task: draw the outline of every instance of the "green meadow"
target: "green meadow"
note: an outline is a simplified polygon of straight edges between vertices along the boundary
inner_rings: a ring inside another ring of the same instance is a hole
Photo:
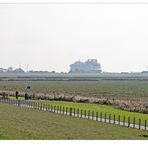
[[[38,139],[55,140],[57,139],[66,140],[70,139],[81,140],[85,139],[86,140],[112,139],[127,139],[125,140],[134,139],[140,139],[147,140],[148,138],[148,132],[130,128],[120,126],[116,125],[107,124],[89,120],[85,119],[81,119],[68,116],[61,115],[53,113],[29,109],[25,108],[21,108],[9,105],[3,104],[0,103],[0,139],[3,140],[5,139],[10,140],[8,139],[18,140],[27,139],[25,140]]]

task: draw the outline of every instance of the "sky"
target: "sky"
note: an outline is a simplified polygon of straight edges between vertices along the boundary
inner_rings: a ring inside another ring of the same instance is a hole
[[[124,71],[133,72],[137,72],[145,70],[148,70],[148,4],[83,4],[42,4],[0,4],[0,67],[6,68],[10,66],[15,67],[22,67],[24,70],[29,64],[29,70],[33,69],[36,70],[46,70],[50,71],[54,70],[57,72],[69,72],[69,65],[78,60],[85,61],[88,59],[97,59],[99,63],[101,63],[102,70],[106,72],[120,72]],[[18,2],[9,0],[6,2]],[[4,0],[0,0],[0,2],[4,2]],[[60,0],[58,1],[62,2],[64,1]]]

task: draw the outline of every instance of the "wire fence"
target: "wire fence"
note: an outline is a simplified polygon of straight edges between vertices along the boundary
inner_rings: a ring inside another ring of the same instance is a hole
[[[3,103],[12,105],[23,108],[29,108],[38,110],[42,111],[51,112],[64,115],[76,117],[80,118],[84,118],[90,120],[94,120],[100,122],[101,122],[118,125],[123,126],[130,127],[134,128],[148,131],[147,120],[141,120],[141,118],[138,118],[138,119],[134,117],[131,118],[131,117],[117,115],[113,114],[109,114],[102,112],[97,112],[88,110],[84,110],[79,108],[75,108],[62,106],[49,104],[36,101],[26,100],[17,100],[4,98],[0,98],[0,103]]]

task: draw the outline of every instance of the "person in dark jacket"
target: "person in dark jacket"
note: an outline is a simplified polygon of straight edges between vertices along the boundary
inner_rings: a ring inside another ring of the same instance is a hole
[[[16,99],[18,99],[19,95],[19,92],[17,90],[15,94],[16,95]]]
[[[28,94],[26,92],[25,94],[25,100],[29,99],[28,98]]]

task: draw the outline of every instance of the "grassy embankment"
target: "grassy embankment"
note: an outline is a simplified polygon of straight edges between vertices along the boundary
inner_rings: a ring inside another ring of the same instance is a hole
[[[47,112],[37,111],[39,110],[33,110],[25,108],[19,108],[12,106],[4,104],[0,104],[0,139],[148,139],[148,134],[146,131],[142,131],[130,128],[118,126],[119,125],[114,125],[101,123],[84,119],[80,119],[68,116],[65,116],[51,113]]]
[[[102,115],[103,119],[105,117],[105,113],[106,113],[106,117],[109,118],[109,114],[113,115],[111,116],[111,119],[115,118],[112,116],[115,115],[116,115],[116,120],[118,120],[118,116],[120,115],[120,120],[123,121],[123,117],[125,116],[125,121],[128,122],[128,117],[130,117],[131,121],[132,124],[134,117],[135,119],[135,123],[138,124],[139,122],[139,117],[141,120],[141,124],[143,125],[145,124],[145,120],[147,120],[148,122],[148,114],[138,113],[134,112],[130,112],[119,109],[113,106],[105,105],[94,104],[86,103],[67,102],[65,101],[52,101],[40,100],[36,100],[37,102],[45,104],[51,105],[55,106],[54,105],[61,107],[59,106],[63,107],[67,108],[66,107],[75,109],[77,111],[78,108],[79,110],[79,114],[81,109],[82,110],[84,111],[82,113],[84,114],[85,109],[87,111],[86,113],[87,115],[89,110],[91,114],[93,110],[95,114],[94,114],[95,116],[97,111],[99,114],[99,116],[102,111]],[[21,97],[18,99],[22,100],[25,98]],[[11,97],[11,99],[14,99],[14,97]],[[35,101],[34,99],[33,101]]]

